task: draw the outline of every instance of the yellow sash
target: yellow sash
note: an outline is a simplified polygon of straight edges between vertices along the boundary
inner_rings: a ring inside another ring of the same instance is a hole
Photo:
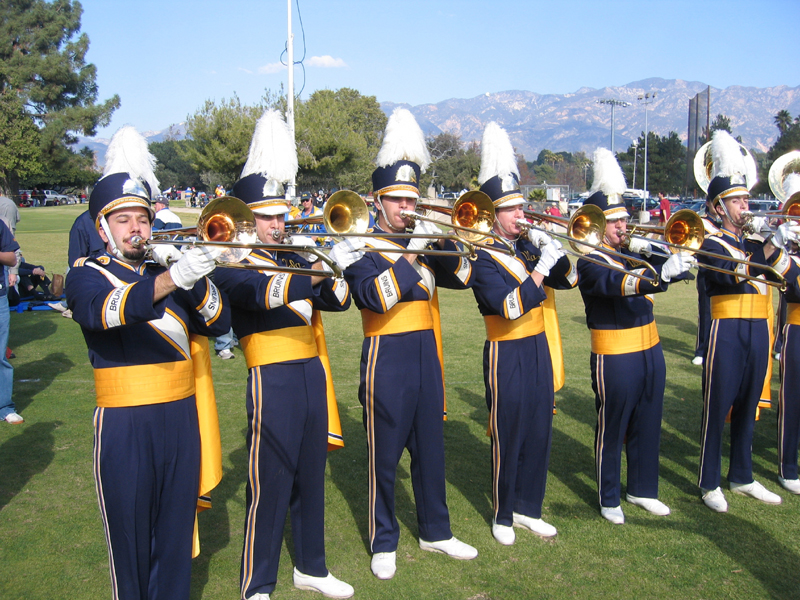
[[[617,355],[646,350],[658,344],[660,340],[654,321],[646,325],[638,327],[618,330],[591,330],[591,351],[596,354],[605,355]]]
[[[319,357],[326,375],[326,387],[328,422],[328,452],[344,446],[341,424],[337,401],[335,395],[331,368],[320,310],[314,310],[312,314],[312,327],[316,346],[318,351]]]
[[[786,324],[800,325],[800,303],[787,303],[787,315]]]
[[[565,372],[561,334],[556,307],[555,291],[551,287],[544,286],[547,297],[542,306],[543,310],[545,333],[547,338],[552,364],[554,383],[554,392],[559,391],[563,386],[565,382]]]
[[[542,306],[538,306],[525,313],[519,318],[514,320],[510,320],[497,315],[488,315],[484,316],[484,321],[486,330],[487,340],[491,342],[507,341],[521,339],[534,336],[539,334],[545,332],[545,323]]]
[[[711,311],[712,319],[727,319],[732,318],[755,319],[769,319],[772,311],[771,304],[771,295],[749,294],[732,294],[732,295],[711,296]]]
[[[241,338],[240,343],[244,352],[248,368],[293,360],[300,360],[319,356],[312,326],[302,325],[304,326],[291,327],[270,331],[256,333]]]
[[[186,398],[195,393],[195,382],[192,361],[184,360],[176,362],[94,369],[94,374],[97,402],[98,407],[128,407],[164,403]]]

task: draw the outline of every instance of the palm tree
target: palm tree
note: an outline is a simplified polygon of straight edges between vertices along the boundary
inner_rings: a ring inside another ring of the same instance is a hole
[[[792,119],[791,114],[785,109],[778,112],[774,118],[774,122],[778,128],[781,135],[785,134],[786,132],[792,124]]]

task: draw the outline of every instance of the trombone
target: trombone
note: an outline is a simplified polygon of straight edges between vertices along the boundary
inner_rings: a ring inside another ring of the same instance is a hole
[[[670,248],[672,252],[683,251],[719,259],[765,270],[777,278],[777,282],[698,262],[698,267],[704,268],[726,274],[734,275],[739,278],[767,284],[784,291],[787,285],[783,276],[773,267],[714,253],[700,249],[705,238],[705,231],[700,215],[689,209],[682,209],[675,212],[663,227],[633,225],[630,232],[626,233],[627,238],[648,239],[636,234],[637,229],[642,229],[663,236],[664,240],[655,243]]]
[[[648,282],[655,286],[659,285],[659,274],[648,262],[616,251],[601,244],[605,234],[606,220],[604,213],[599,207],[592,205],[583,205],[570,218],[553,216],[525,209],[523,214],[540,222],[545,221],[566,226],[566,233],[547,231],[541,227],[521,219],[516,222],[521,229],[535,229],[543,231],[552,236],[567,240],[571,249],[564,249],[564,251],[594,264],[614,270]],[[597,250],[607,255],[635,264],[650,272],[651,276],[639,273],[587,255],[593,250]]]
[[[331,276],[340,278],[342,274],[340,267],[317,246],[279,244],[266,244],[257,242],[255,218],[249,207],[240,199],[229,196],[223,196],[214,199],[203,209],[195,229],[198,239],[180,240],[159,239],[155,236],[147,240],[137,236],[131,237],[131,244],[136,247],[185,243],[190,246],[205,246],[220,247],[225,250],[216,260],[217,264],[230,268],[257,270],[266,270],[274,272],[326,277]],[[269,265],[239,264],[255,249],[262,249],[275,252],[303,252],[313,254],[331,268],[330,272],[310,268]],[[179,235],[191,228],[161,232],[160,239],[165,235]]]
[[[331,196],[326,204],[321,218],[327,232],[336,237],[350,237],[400,239],[431,239],[431,235],[407,233],[372,233],[367,231],[369,227],[369,210],[365,200],[356,193],[348,190],[341,190],[336,192]],[[400,247],[396,249],[392,248],[365,247],[360,250],[367,252],[470,257],[475,254],[475,246],[468,241],[454,234],[438,234],[435,238],[460,242],[465,246],[465,250],[454,251],[424,248],[417,250]],[[310,219],[320,219],[318,215],[304,219],[296,219],[286,222],[295,226]]]

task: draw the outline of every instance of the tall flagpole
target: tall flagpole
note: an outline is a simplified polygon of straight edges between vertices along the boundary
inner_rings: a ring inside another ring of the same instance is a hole
[[[287,46],[288,77],[287,106],[286,120],[293,142],[295,139],[294,104],[294,81],[293,73],[294,69],[293,48],[292,17],[292,13],[291,8],[292,4],[292,0],[287,0],[288,27]],[[286,193],[293,198],[295,196],[296,180],[293,178]]]

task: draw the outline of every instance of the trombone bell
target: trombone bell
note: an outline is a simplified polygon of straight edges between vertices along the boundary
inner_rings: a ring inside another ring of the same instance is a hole
[[[479,242],[485,239],[492,230],[495,219],[495,211],[493,203],[487,194],[478,190],[474,190],[465,193],[457,200],[452,209],[451,218],[452,225],[462,228],[458,236],[472,243]],[[474,231],[465,231],[467,229]]]
[[[588,204],[583,206],[574,213],[567,226],[567,235],[570,239],[570,246],[577,253],[583,255],[587,254],[593,250],[593,248],[580,244],[583,242],[596,246],[602,245],[605,234],[606,220],[603,211],[595,205]]]
[[[211,201],[203,210],[200,216],[197,227],[197,237],[202,241],[253,244],[257,239],[255,219],[252,212],[242,200],[228,196],[222,196]],[[244,259],[251,251],[247,248],[226,248],[217,260],[223,263],[237,263]]]
[[[369,217],[367,205],[357,193],[347,190],[341,190],[332,194],[325,206],[323,217],[323,223],[327,231],[335,235],[339,235],[347,233],[365,233],[369,226]]]

